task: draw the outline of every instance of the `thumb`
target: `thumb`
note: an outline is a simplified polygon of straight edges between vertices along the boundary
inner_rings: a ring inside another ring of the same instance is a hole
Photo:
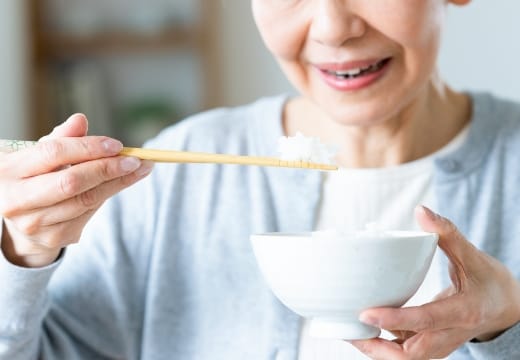
[[[451,221],[435,213],[425,206],[418,206],[415,210],[416,219],[423,230],[428,232],[437,233],[439,236],[438,244],[450,261],[458,277],[465,276],[475,254],[478,250],[470,243]]]
[[[87,135],[88,127],[88,121],[85,115],[80,113],[76,113],[69,117],[66,121],[59,125],[54,128],[51,133],[41,138],[40,141],[44,141],[49,139],[61,137],[81,137]]]

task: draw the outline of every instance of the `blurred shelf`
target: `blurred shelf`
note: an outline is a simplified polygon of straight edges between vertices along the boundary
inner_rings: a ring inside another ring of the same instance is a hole
[[[62,71],[63,67],[71,66],[82,63],[99,63],[97,58],[112,55],[131,57],[141,60],[143,54],[152,58],[160,58],[164,52],[188,51],[194,58],[194,65],[203,82],[197,101],[201,104],[194,112],[214,107],[220,103],[221,90],[217,72],[212,70],[219,58],[218,40],[219,12],[221,6],[218,1],[209,0],[190,0],[190,5],[197,4],[198,13],[193,19],[189,17],[179,19],[179,23],[165,24],[149,24],[147,30],[139,26],[123,31],[101,30],[94,28],[92,33],[80,33],[82,27],[78,26],[77,33],[50,29],[59,28],[59,24],[49,23],[47,15],[52,8],[51,4],[53,0],[24,0],[27,4],[27,19],[30,48],[29,75],[31,93],[30,98],[31,125],[32,138],[36,139],[46,134],[59,122],[64,120],[62,114],[56,115],[57,104],[67,92],[57,93],[56,86],[64,77],[55,70]],[[75,14],[63,13],[62,16],[71,16]],[[152,2],[147,2],[148,6],[154,6]],[[112,109],[114,104],[110,103],[108,107]],[[109,20],[105,24],[112,24]],[[177,84],[180,88],[184,84]]]
[[[125,32],[111,32],[95,34],[87,36],[75,35],[74,36],[60,33],[46,33],[41,35],[41,39],[39,43],[43,45],[39,50],[40,56],[59,58],[61,57],[80,56],[90,56],[94,55],[130,53],[164,51],[179,48],[200,48],[203,42],[201,32],[196,28],[187,28],[173,27],[156,33],[144,34]]]

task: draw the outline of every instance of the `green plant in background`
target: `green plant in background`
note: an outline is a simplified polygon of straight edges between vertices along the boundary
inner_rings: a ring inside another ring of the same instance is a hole
[[[127,146],[139,146],[148,139],[158,134],[161,129],[177,121],[180,116],[175,106],[169,101],[158,99],[142,99],[133,102],[121,107],[118,111],[117,122],[118,131],[121,135],[123,140]]]

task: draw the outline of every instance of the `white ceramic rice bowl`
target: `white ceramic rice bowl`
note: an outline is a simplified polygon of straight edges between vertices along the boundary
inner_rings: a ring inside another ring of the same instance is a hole
[[[330,232],[316,233],[271,233],[252,235],[251,239],[255,255],[260,268],[268,284],[277,298],[289,308],[301,316],[311,319],[310,332],[311,336],[345,339],[360,339],[376,337],[380,334],[380,329],[359,322],[358,317],[361,311],[368,308],[383,306],[400,307],[415,293],[423,281],[428,270],[437,245],[438,235],[433,233],[406,231],[387,231],[383,232],[362,232],[346,234],[339,234]]]

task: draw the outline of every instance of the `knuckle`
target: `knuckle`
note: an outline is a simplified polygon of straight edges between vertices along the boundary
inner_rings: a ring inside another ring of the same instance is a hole
[[[95,154],[96,151],[95,151],[93,142],[92,142],[90,137],[82,137],[79,143],[82,148],[82,149],[89,158],[93,158]]]
[[[46,141],[41,143],[41,153],[43,157],[44,161],[48,162],[49,163],[53,163],[57,157],[58,157],[63,153],[65,149],[63,144],[57,141]]]
[[[26,217],[17,222],[17,226],[18,230],[23,234],[26,236],[33,236],[35,235],[39,232],[41,228],[42,220],[40,216],[32,215],[34,216]]]
[[[95,207],[99,202],[99,192],[96,187],[92,189],[84,192],[77,196],[77,198],[81,206],[82,206],[89,209]]]
[[[454,223],[453,223],[449,220],[445,218],[443,218],[444,225],[446,230],[446,235],[453,235],[458,233],[458,229]]]
[[[0,216],[4,217],[5,218],[9,218],[15,215],[16,211],[16,209],[14,208],[12,203],[1,201],[0,204]]]
[[[4,218],[10,218],[14,217],[20,213],[21,209],[20,207],[14,206],[10,206],[1,207],[0,210],[0,215]]]
[[[18,215],[23,211],[24,207],[23,203],[20,199],[16,200],[9,196],[7,196],[1,201],[0,202],[0,214],[5,218],[10,218],[14,217]]]
[[[62,237],[58,234],[54,234],[47,236],[42,242],[45,247],[51,249],[56,249],[61,248],[64,246]]]
[[[72,196],[76,194],[80,191],[81,185],[81,179],[79,175],[75,173],[71,172],[64,172],[59,178],[59,188],[62,193],[67,196]]]
[[[461,328],[467,330],[473,330],[481,326],[484,321],[485,317],[485,311],[481,305],[480,300],[471,298],[464,296],[454,309],[454,311],[457,315],[454,319],[454,323]]]
[[[465,327],[468,329],[474,329],[480,327],[482,323],[482,319],[483,317],[481,311],[477,311],[473,310],[474,311],[465,311],[464,316],[464,321],[466,325]]]
[[[423,330],[434,329],[436,325],[436,322],[434,314],[427,308],[424,309],[424,314],[420,321],[418,325],[419,325],[417,330]]]
[[[135,174],[130,174],[120,178],[118,184],[121,186],[119,186],[121,189],[129,186],[133,184],[138,180],[138,176]]]
[[[420,335],[415,335],[420,337],[410,346],[405,342],[403,349],[403,353],[402,360],[426,360],[430,359],[430,355],[431,341],[430,337],[425,334]]]
[[[463,234],[462,234],[457,226],[449,220],[445,219],[446,225],[446,236],[449,238],[454,238],[462,240],[465,240],[465,238]]]
[[[96,171],[100,179],[104,180],[108,180],[112,178],[113,176],[113,172],[114,172],[111,167],[111,162],[107,160],[102,160],[104,161],[99,161],[97,164]]]

